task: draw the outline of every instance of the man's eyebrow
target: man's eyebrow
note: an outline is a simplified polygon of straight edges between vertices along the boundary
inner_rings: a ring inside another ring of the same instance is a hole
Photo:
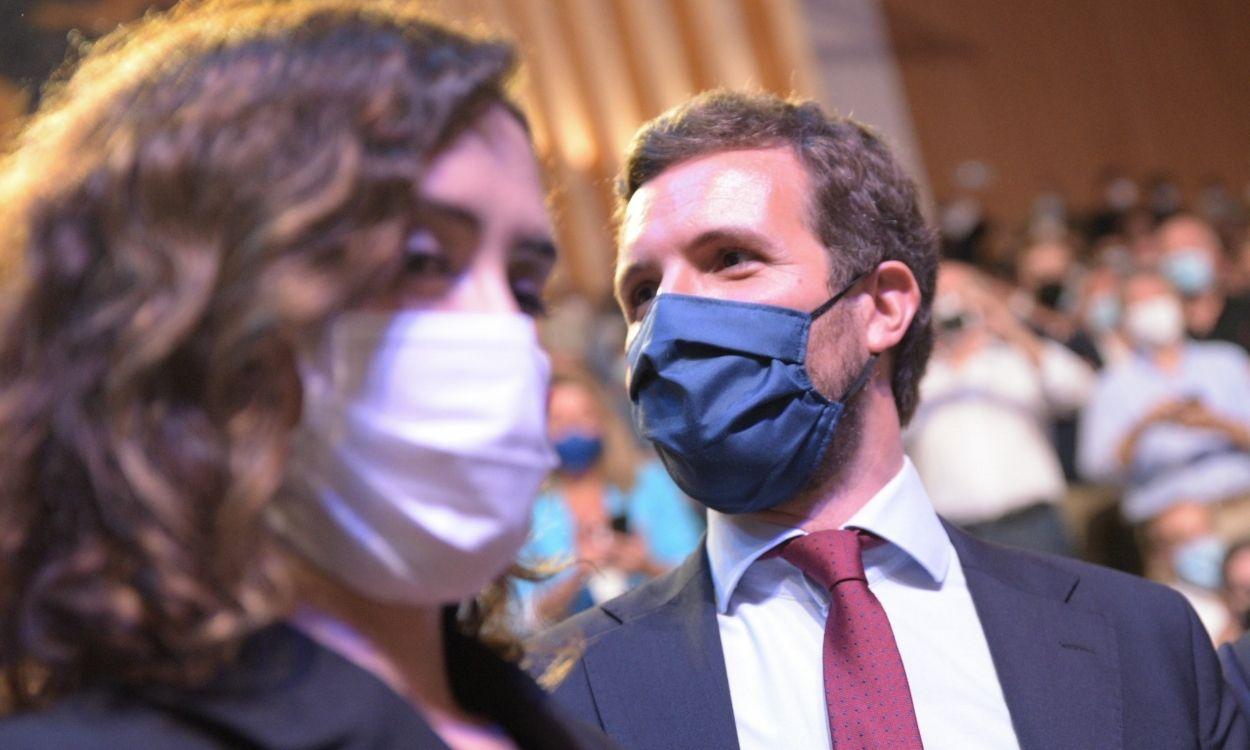
[[[773,248],[774,243],[769,237],[752,229],[733,227],[729,228],[719,227],[703,231],[683,246],[683,252],[688,252],[708,245],[725,244],[743,245],[765,249]],[[633,278],[643,273],[652,262],[644,259],[618,268],[614,276],[614,294],[619,304],[623,302],[620,298],[620,292],[628,287]]]
[[[722,228],[707,229],[685,245],[687,250],[713,244],[735,243],[765,248],[769,248],[774,244],[769,237],[749,228]]]

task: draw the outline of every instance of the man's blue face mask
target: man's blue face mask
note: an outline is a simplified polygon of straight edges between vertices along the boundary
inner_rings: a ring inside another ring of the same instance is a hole
[[[727,513],[746,513],[771,508],[791,498],[810,481],[830,444],[848,401],[867,383],[876,358],[871,356],[840,400],[829,400],[814,387],[805,364],[811,325],[867,275],[866,271],[810,314],[783,307],[666,293],[655,298],[627,352],[630,366],[628,382],[634,421],[639,433],[652,443],[672,478],[686,494],[713,509]]]

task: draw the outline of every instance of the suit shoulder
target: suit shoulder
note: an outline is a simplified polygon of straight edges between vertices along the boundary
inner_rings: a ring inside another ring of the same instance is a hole
[[[654,610],[671,599],[700,571],[695,556],[703,554],[700,548],[683,564],[664,574],[644,583],[612,600],[579,613],[539,633],[526,644],[531,664],[541,666],[573,651],[584,652],[627,622]]]
[[[530,652],[564,649],[571,645],[585,644],[596,639],[620,624],[619,620],[611,615],[599,605],[577,614],[539,633],[528,642]]]
[[[8,750],[30,750],[52,748],[73,748],[77,750],[103,750],[131,746],[154,750],[181,748],[188,750],[211,750],[220,746],[155,709],[129,702],[120,703],[107,696],[93,693],[71,696],[45,710],[15,714],[0,720],[0,746]]]
[[[1189,603],[1182,594],[1169,586],[1131,574],[1092,563],[1050,554],[1013,549],[1014,554],[1051,567],[1071,575],[1076,583],[1069,600],[1074,606],[1097,610],[1114,617],[1142,618],[1171,626],[1188,626]]]

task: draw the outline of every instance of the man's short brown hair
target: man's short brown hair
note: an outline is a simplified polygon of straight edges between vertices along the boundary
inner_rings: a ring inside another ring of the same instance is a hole
[[[909,266],[921,290],[921,303],[907,332],[893,350],[892,390],[900,419],[905,425],[916,409],[919,383],[932,348],[931,305],[935,287],[938,256],[934,235],[920,214],[914,183],[895,160],[881,138],[868,127],[850,118],[826,114],[816,102],[720,90],[702,94],[645,124],[631,143],[617,188],[621,209],[642,185],[674,165],[699,156],[722,151],[789,146],[796,151],[812,182],[810,226],[831,255],[830,291],[841,287],[862,271],[890,259]]]

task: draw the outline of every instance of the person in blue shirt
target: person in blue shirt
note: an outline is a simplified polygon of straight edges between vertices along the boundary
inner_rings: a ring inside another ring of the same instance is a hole
[[[1250,359],[1241,348],[1229,343],[1194,341],[1186,336],[1180,295],[1160,272],[1144,270],[1131,275],[1123,284],[1124,329],[1134,349],[1132,356],[1104,371],[1082,415],[1079,466],[1085,478],[1123,486],[1122,512],[1128,521],[1143,525],[1147,541],[1156,536],[1153,530],[1170,525],[1169,514],[1183,512],[1194,503],[1209,506],[1216,515],[1214,522],[1219,533],[1230,538],[1245,533],[1250,483]],[[1150,563],[1152,576],[1167,579],[1175,561],[1156,559]],[[1159,558],[1167,545],[1151,544],[1146,557]],[[1218,554],[1211,554],[1207,570],[1218,572]],[[1212,580],[1201,584],[1210,589]]]
[[[618,595],[642,581],[666,572],[696,548],[704,528],[702,516],[679,490],[657,460],[644,458],[624,421],[618,416],[599,384],[585,374],[561,374],[554,379],[548,409],[548,430],[560,456],[560,464],[534,508],[530,540],[520,556],[522,564],[555,573],[541,582],[519,581],[516,585],[521,627],[530,629],[553,623]]]

